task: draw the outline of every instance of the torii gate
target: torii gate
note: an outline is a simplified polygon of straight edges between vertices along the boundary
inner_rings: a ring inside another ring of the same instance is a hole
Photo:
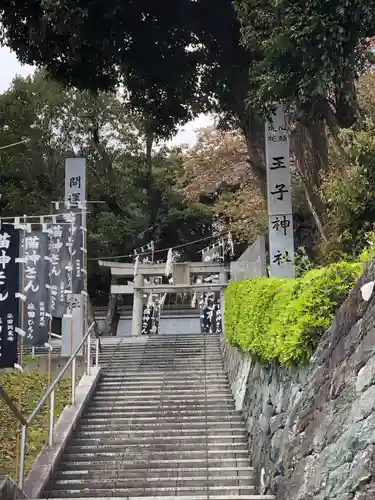
[[[145,277],[158,276],[163,276],[165,272],[165,264],[158,264],[152,263],[142,264],[138,264],[136,276],[134,278],[134,264],[113,262],[109,261],[99,261],[100,267],[110,268],[111,272],[111,293],[121,295],[134,293],[132,323],[132,336],[138,336],[142,334],[143,300],[143,294],[146,292],[153,292],[162,294],[167,293],[194,292],[215,292],[220,291],[221,297],[221,306],[222,316],[224,313],[224,290],[228,283],[228,278],[229,266],[226,266],[221,263],[205,262],[172,263],[172,272],[173,284],[161,285],[144,285]],[[219,274],[219,283],[213,283],[191,284],[191,277],[196,276],[215,275]],[[134,280],[134,283],[120,284],[118,282],[123,279]]]

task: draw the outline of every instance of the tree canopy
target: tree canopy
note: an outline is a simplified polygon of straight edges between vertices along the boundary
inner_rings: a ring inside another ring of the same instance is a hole
[[[82,155],[87,158],[88,174],[88,199],[103,203],[90,205],[88,224],[89,289],[92,297],[103,304],[108,293],[108,277],[99,271],[95,258],[128,254],[134,248],[145,244],[153,239],[158,241],[157,249],[192,241],[212,234],[212,218],[211,209],[197,202],[187,202],[177,188],[175,180],[182,168],[181,159],[176,152],[164,148],[152,153],[150,173],[145,147],[144,134],[134,117],[126,114],[121,101],[113,94],[100,93],[95,97],[87,91],[78,91],[63,87],[40,72],[29,78],[16,78],[8,91],[0,95],[0,144],[4,145],[16,142],[24,138],[30,138],[30,142],[0,151],[0,181],[2,185],[2,196],[0,202],[0,212],[2,216],[18,216],[25,213],[39,215],[51,213],[51,202],[62,199],[64,190],[64,159],[69,156]],[[188,258],[194,256],[194,246],[186,249]]]
[[[181,167],[191,193],[195,182],[199,199],[219,209],[223,222],[232,207],[235,213],[255,192],[265,200],[266,178],[264,159],[264,121],[268,112],[279,102],[286,103],[290,118],[291,147],[295,160],[294,172],[297,213],[309,223],[312,242],[316,237],[327,243],[332,233],[328,208],[327,181],[334,170],[333,165],[341,164],[340,174],[346,179],[353,160],[352,152],[345,142],[345,129],[349,128],[353,134],[364,131],[367,110],[363,111],[364,98],[358,99],[358,77],[374,63],[372,50],[375,31],[375,16],[371,1],[323,0],[292,1],[278,0],[217,0],[214,5],[208,0],[180,0],[155,3],[149,0],[123,1],[62,3],[54,0],[0,0],[1,40],[15,51],[21,61],[42,67],[58,81],[67,86],[66,95],[75,95],[74,87],[81,89],[85,100],[79,111],[92,128],[85,146],[88,155],[100,160],[101,175],[95,178],[112,214],[122,214],[122,200],[132,199],[128,194],[114,193],[111,186],[118,181],[125,154],[107,143],[105,128],[86,113],[99,98],[104,99],[104,91],[121,88],[122,98],[115,101],[116,112],[124,117],[123,129],[119,119],[116,126],[135,149],[139,148],[139,134],[129,130],[138,127],[145,138],[140,153],[126,152],[126,160],[137,174],[135,185],[141,186],[142,200],[135,203],[144,226],[158,228],[162,206],[154,159],[149,161],[154,136],[168,137],[178,126],[200,112],[214,112],[219,116],[221,130],[241,131],[246,159],[242,162],[223,162],[212,147],[204,161],[199,157],[205,150],[191,151],[183,157],[164,152],[164,158]],[[228,178],[237,179],[238,164],[248,166],[245,197],[236,199],[227,184]],[[214,202],[207,199],[213,194],[199,183],[213,180],[224,190]],[[70,109],[75,100],[70,98],[64,106]]]
[[[375,15],[372,1],[320,0],[310,0],[303,2],[296,0],[233,0],[241,23],[242,42],[253,55],[250,66],[252,83],[250,100],[253,105],[264,110],[281,101],[288,102],[298,114],[319,114],[332,121],[332,114],[337,118],[339,125],[350,126],[356,117],[357,108],[354,83],[356,78],[363,70],[371,54],[369,50],[369,38],[375,35]]]

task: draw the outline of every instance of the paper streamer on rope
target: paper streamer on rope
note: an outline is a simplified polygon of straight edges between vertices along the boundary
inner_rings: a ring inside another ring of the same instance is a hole
[[[171,247],[168,251],[166,264],[165,269],[165,276],[170,276],[172,272],[173,257],[173,253]]]
[[[192,308],[195,308],[196,307],[197,299],[197,295],[195,292],[192,298],[191,305]]]
[[[139,255],[136,255],[134,265],[134,276],[136,276],[138,271]]]
[[[231,232],[229,232],[228,235],[228,243],[231,256],[235,255],[234,254],[234,244]]]

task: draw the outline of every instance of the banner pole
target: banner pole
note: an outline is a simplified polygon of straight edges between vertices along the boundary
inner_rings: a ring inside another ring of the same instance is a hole
[[[71,230],[70,253],[70,264],[71,280],[70,284],[72,289],[70,291],[70,296],[68,304],[68,311],[70,315],[70,319],[69,322],[70,326],[69,330],[70,340],[70,357],[73,352],[73,277],[73,249],[74,233],[73,214],[71,211]]]
[[[84,327],[83,336],[88,329],[88,276],[87,261],[88,263],[87,254],[87,204],[85,198],[83,210],[81,210],[81,216],[82,226],[81,230],[83,234],[82,235],[82,242],[83,252],[82,252],[84,280],[84,290],[83,309],[84,307],[83,316],[83,329]]]
[[[24,260],[25,258],[26,222],[26,216],[25,213],[23,217],[22,230],[23,234],[22,237],[23,247],[21,266],[21,297],[20,320],[20,327],[23,332],[24,330],[24,310],[25,306],[24,301],[24,294],[25,282],[24,278],[25,264]],[[20,434],[21,426],[19,422],[17,423],[16,442],[16,453],[15,476],[18,480],[19,467],[20,459]],[[25,336],[21,335],[20,344],[20,353],[19,364],[21,368],[23,368],[24,348],[24,337]],[[18,397],[18,410],[22,415],[22,396],[20,391]]]

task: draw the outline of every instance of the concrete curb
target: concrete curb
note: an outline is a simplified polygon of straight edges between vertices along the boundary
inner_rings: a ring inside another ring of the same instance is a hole
[[[44,446],[42,450],[37,457],[26,479],[24,486],[24,492],[30,498],[35,499],[40,497],[50,477],[54,471],[57,465],[69,439],[79,420],[87,403],[95,389],[100,377],[100,367],[96,368],[91,368],[91,375],[83,375],[76,389],[76,405],[65,407],[56,424],[54,431],[54,443],[52,447]]]

